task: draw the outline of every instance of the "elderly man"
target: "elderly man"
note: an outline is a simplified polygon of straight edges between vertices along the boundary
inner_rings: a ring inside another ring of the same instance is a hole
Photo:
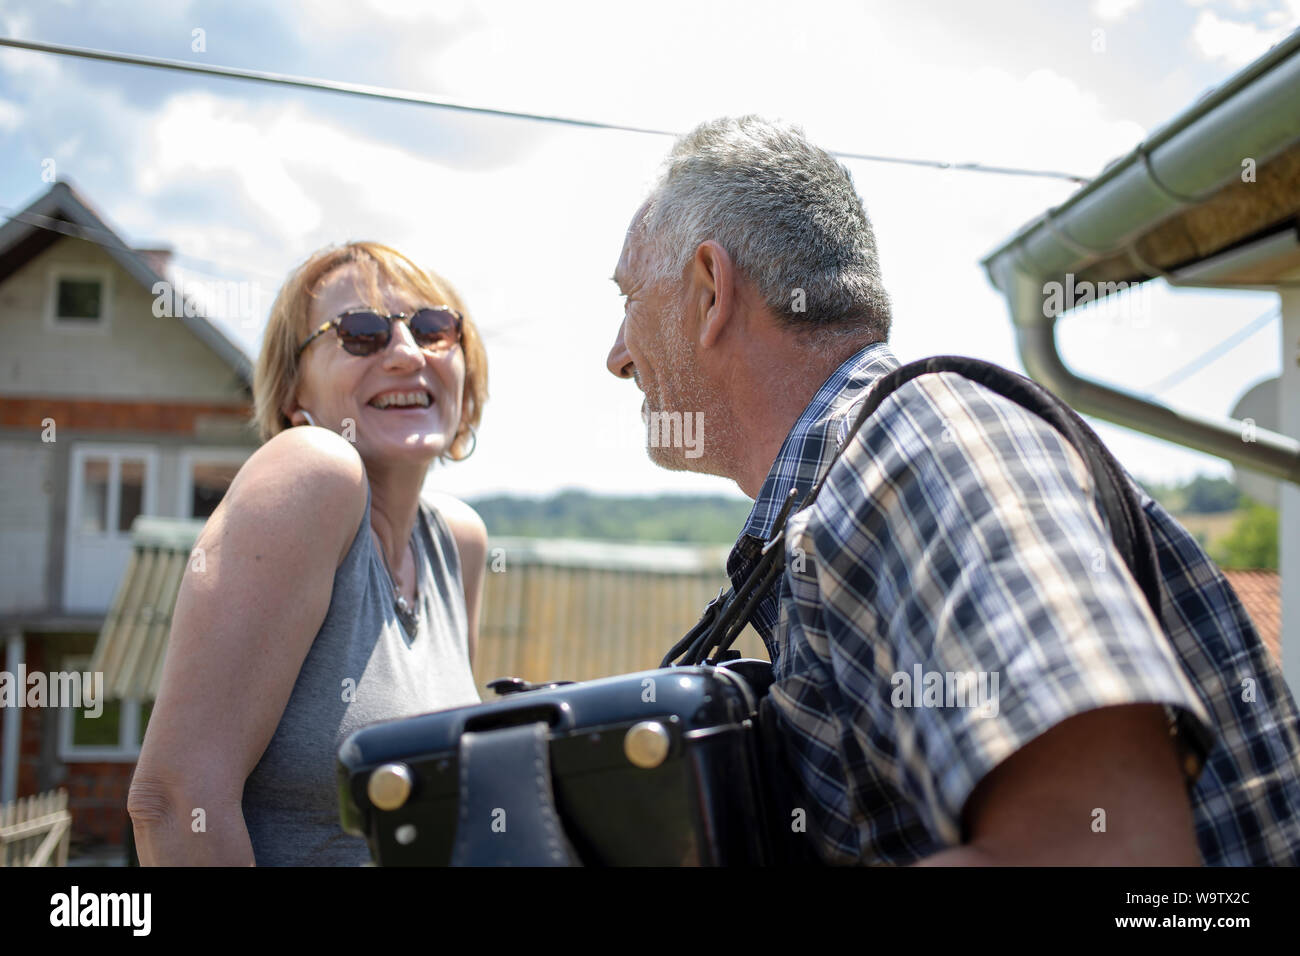
[[[815,503],[793,515],[785,526],[786,570],[752,619],[774,662],[773,698],[820,856],[827,862],[962,864],[1247,864],[1300,862],[1300,723],[1293,700],[1229,586],[1188,534],[1145,495],[1165,589],[1162,630],[1116,550],[1098,510],[1093,479],[1076,450],[1047,422],[961,375],[945,372],[914,378],[887,399],[846,446]],[[643,390],[651,459],[665,466],[732,478],[755,503],[727,565],[737,588],[754,566],[791,487],[807,492],[844,443],[852,408],[878,378],[898,365],[886,342],[891,320],[872,229],[847,170],[793,129],[747,117],[706,123],[676,143],[657,186],[633,219],[614,277],[627,302],[607,368]],[[940,688],[973,671],[996,696],[973,707],[899,687],[914,680]],[[663,417],[681,414],[707,426],[694,447],[664,441]]]

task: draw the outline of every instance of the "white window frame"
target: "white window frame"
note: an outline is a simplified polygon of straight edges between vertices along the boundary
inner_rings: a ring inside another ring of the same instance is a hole
[[[129,537],[130,531],[118,531],[117,526],[120,513],[120,458],[143,459],[146,465],[145,485],[141,515],[157,516],[160,477],[159,454],[157,446],[149,445],[84,442],[77,442],[72,446],[64,546],[64,579],[62,589],[63,606],[68,607],[77,603],[72,598],[68,567],[80,532],[78,524],[82,516],[84,462],[88,458],[107,458],[110,462],[108,498],[104,534]]]
[[[134,698],[123,698],[121,702],[118,747],[94,746],[78,746],[73,743],[74,712],[83,708],[60,706],[59,713],[58,759],[64,763],[107,762],[134,762],[139,758],[140,746],[134,742],[139,735],[141,710],[140,701]],[[83,672],[88,670],[91,660],[90,655],[63,656],[59,666],[66,672],[77,670]]]
[[[191,510],[194,482],[193,469],[196,464],[209,463],[226,464],[233,463],[241,465],[254,453],[252,449],[227,446],[190,446],[182,449],[179,455],[179,475],[175,514],[181,519],[192,519]]]
[[[157,446],[109,443],[77,442],[72,449],[69,491],[69,519],[81,517],[84,463],[87,458],[108,458],[110,463],[108,498],[108,511],[105,517],[105,534],[129,535],[131,531],[118,531],[117,527],[120,514],[120,481],[121,459],[144,460],[146,472],[141,516],[156,516],[159,478],[159,452]],[[67,521],[65,548],[70,553],[74,537],[81,532],[72,520]]]
[[[107,267],[93,266],[56,265],[49,268],[45,314],[46,329],[73,333],[106,335],[111,331],[112,301],[114,290],[113,271]],[[102,282],[101,315],[97,321],[62,319],[58,318],[58,282],[65,280],[83,280],[92,279]]]

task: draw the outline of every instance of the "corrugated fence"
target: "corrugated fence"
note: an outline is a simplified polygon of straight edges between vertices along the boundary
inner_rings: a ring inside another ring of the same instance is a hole
[[[518,676],[533,681],[552,679],[582,680],[657,667],[664,654],[697,620],[701,611],[727,582],[723,569],[726,550],[670,545],[621,545],[593,542],[496,539],[490,543],[478,653],[475,671],[481,687],[497,676]],[[759,638],[748,628],[735,646],[745,656],[767,657]]]
[[[552,679],[582,680],[657,667],[664,654],[696,621],[701,611],[725,583],[725,548],[555,540],[493,538],[489,544],[475,673],[483,697],[491,698],[485,683],[498,677],[517,676],[532,681]],[[158,688],[177,594],[185,567],[203,559],[191,551],[204,522],[140,517],[134,525],[131,560],[99,636],[90,670],[103,672],[107,698],[154,699]],[[760,639],[748,628],[735,646],[744,655],[767,659]]]

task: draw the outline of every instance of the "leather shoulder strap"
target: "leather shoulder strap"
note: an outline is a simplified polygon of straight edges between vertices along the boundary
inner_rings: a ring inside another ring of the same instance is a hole
[[[937,356],[900,366],[874,383],[859,410],[844,446],[886,399],[906,383],[922,375],[950,371],[978,383],[1050,423],[1080,455],[1094,478],[1102,511],[1108,523],[1112,540],[1159,622],[1161,618],[1161,579],[1154,543],[1138,494],[1119,464],[1088,424],[1060,398],[1030,379],[989,362],[962,356]],[[814,498],[829,473],[828,467],[814,489]]]
[[[830,473],[863,425],[894,392],[920,375],[951,371],[987,388],[1050,423],[1078,453],[1093,476],[1102,511],[1119,555],[1128,567],[1162,629],[1161,577],[1154,544],[1138,493],[1108,449],[1084,420],[1061,399],[1034,381],[989,362],[962,356],[936,356],[904,365],[879,378],[869,389],[839,450],[799,505],[800,510],[814,502]],[[790,512],[796,493],[793,489],[775,525],[773,538],[764,545],[762,558],[739,589],[715,597],[695,627],[667,654],[660,666],[668,666],[684,654],[681,664],[699,664],[716,650],[715,661],[721,660],[748,621],[760,598],[777,579],[784,556],[784,519]]]

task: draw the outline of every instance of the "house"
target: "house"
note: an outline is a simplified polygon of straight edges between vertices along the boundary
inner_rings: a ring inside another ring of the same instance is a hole
[[[137,699],[100,701],[101,707],[55,706],[87,702],[91,688],[79,686],[132,552],[131,529],[138,516],[203,518],[214,509],[234,473],[258,444],[251,428],[251,361],[220,328],[193,307],[157,309],[159,300],[175,305],[168,250],[132,248],[68,183],[59,182],[0,227],[0,317],[5,345],[0,368],[0,483],[5,490],[0,510],[0,639],[4,645],[3,674],[19,694],[4,705],[0,757],[0,801],[66,787],[73,820],[73,848],[121,844],[127,827],[125,796],[151,703]]]
[[[1299,29],[1163,125],[1058,206],[1035,217],[982,260],[990,281],[1005,296],[1025,370],[1080,411],[1227,459],[1238,468],[1279,480],[1280,522],[1279,535],[1280,653],[1283,672],[1293,694],[1300,694],[1300,230],[1300,36]],[[1279,342],[1282,373],[1276,385],[1275,430],[1263,428],[1252,418],[1213,418],[1153,402],[1147,397],[1082,377],[1068,368],[1056,345],[1056,323],[1062,311],[1080,303],[1060,290],[1081,291],[1085,300],[1110,295],[1155,279],[1180,287],[1260,290],[1278,294],[1282,328]]]

